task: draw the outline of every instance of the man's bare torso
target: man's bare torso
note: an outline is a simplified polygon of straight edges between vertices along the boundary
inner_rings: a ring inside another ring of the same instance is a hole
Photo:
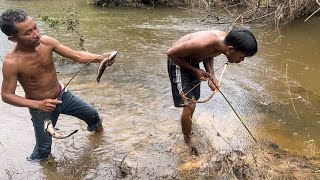
[[[188,34],[179,39],[175,44],[175,45],[194,39],[202,39],[205,41],[219,40],[223,40],[227,34],[226,32],[215,30],[211,30],[213,31],[201,31],[193,33]],[[215,48],[213,44],[212,46],[208,46],[207,48],[197,52],[197,54],[194,54],[188,57],[184,57],[185,60],[191,64],[198,64],[201,62],[206,59],[215,57],[221,54],[221,52],[218,52]]]
[[[53,50],[46,42],[45,37],[42,37],[40,45],[36,47],[35,52],[23,52],[19,51],[15,48],[8,54],[9,60],[14,61],[17,67],[17,79],[20,83],[24,90],[26,95],[26,98],[31,99],[38,100],[49,99],[55,99],[59,94],[59,85],[57,77],[56,70],[54,64],[52,60],[52,54]]]

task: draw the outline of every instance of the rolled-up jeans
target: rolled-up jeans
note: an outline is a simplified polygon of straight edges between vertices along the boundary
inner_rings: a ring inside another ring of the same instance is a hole
[[[72,94],[70,91],[67,90],[61,94],[61,98],[62,104],[57,104],[55,110],[52,112],[43,112],[36,109],[29,108],[29,111],[32,117],[31,119],[33,123],[35,133],[36,143],[33,152],[27,160],[40,160],[44,158],[48,157],[51,151],[52,139],[51,135],[47,132],[44,131],[44,121],[49,118],[52,122],[53,126],[55,126],[58,118],[60,114],[72,115],[80,119],[85,121],[88,126],[87,129],[89,131],[95,131],[98,126],[102,123],[103,119],[99,116],[97,111],[91,106],[80,98]]]

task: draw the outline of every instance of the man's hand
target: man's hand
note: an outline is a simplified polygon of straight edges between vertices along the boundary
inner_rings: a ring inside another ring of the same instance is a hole
[[[210,76],[208,79],[208,85],[211,89],[213,91],[217,90],[215,89],[218,88],[220,87],[219,81],[214,77]]]
[[[51,112],[55,110],[57,104],[61,104],[62,102],[62,101],[55,99],[44,99],[46,100],[38,101],[39,103],[37,109],[39,109],[41,111],[47,112]]]
[[[116,61],[116,57],[108,61],[106,65],[109,66],[110,66]],[[111,54],[111,52],[107,52],[109,53],[104,53],[102,56],[102,60],[101,61],[105,59],[106,58],[108,58]]]
[[[194,73],[197,79],[201,80],[199,81],[204,81],[208,79],[210,75],[210,74],[205,71],[201,69],[196,68],[194,71]]]

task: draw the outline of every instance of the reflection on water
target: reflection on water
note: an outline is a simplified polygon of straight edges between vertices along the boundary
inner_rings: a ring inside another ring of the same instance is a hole
[[[139,178],[176,178],[183,172],[199,168],[204,161],[201,156],[209,150],[200,147],[200,157],[196,159],[189,157],[188,150],[183,144],[179,121],[181,110],[173,107],[169,82],[167,73],[165,52],[178,37],[192,31],[226,28],[201,22],[205,14],[191,12],[180,9],[159,9],[155,10],[127,9],[106,9],[89,6],[86,1],[78,0],[76,8],[80,22],[80,31],[84,36],[86,49],[92,52],[101,53],[112,50],[119,50],[118,61],[106,70],[99,84],[95,81],[97,65],[93,64],[85,67],[67,88],[98,109],[103,118],[106,131],[102,136],[87,133],[85,124],[72,117],[60,116],[57,126],[64,130],[81,129],[78,133],[67,139],[53,141],[52,158],[40,164],[25,162],[25,157],[31,153],[34,142],[34,136],[30,116],[25,108],[17,108],[1,102],[1,119],[6,120],[1,123],[0,145],[1,177],[10,176],[20,178],[37,177],[58,178],[89,178],[102,177],[117,178],[124,168],[129,166],[128,177]],[[239,65],[230,65],[227,69],[222,82],[222,91],[256,137],[263,141],[277,143],[282,149],[299,154],[319,156],[319,111],[320,107],[319,86],[315,78],[319,76],[319,65],[318,58],[320,53],[319,44],[319,19],[313,18],[306,23],[296,21],[283,30],[279,39],[276,33],[257,38],[260,45],[258,55],[248,59]],[[227,151],[232,147],[243,150],[254,143],[226,102],[220,94],[216,94],[212,100],[205,104],[199,104],[195,114],[194,122],[197,130],[194,135],[199,138],[199,146],[203,146],[208,140],[216,150]],[[61,1],[1,1],[0,13],[9,7],[18,7],[27,9],[34,17],[45,12],[49,15],[62,17],[65,13],[62,7],[67,5]],[[59,79],[65,84],[82,65],[74,63],[57,63]],[[58,33],[61,42],[79,50],[77,36],[61,29]],[[0,55],[2,59],[12,44],[5,40],[5,36],[1,34]],[[42,22],[38,22],[43,33],[57,37],[57,33],[45,27]],[[211,92],[204,82],[202,88],[202,99],[207,98]],[[224,64],[226,57],[218,56],[215,64],[216,68]],[[298,117],[294,111],[288,90],[288,83]],[[252,28],[256,34],[263,34],[265,30]],[[20,85],[17,89],[19,95],[24,95]],[[286,64],[288,64],[288,82],[286,76]],[[227,139],[226,143],[217,133]],[[218,70],[217,77],[222,72]]]

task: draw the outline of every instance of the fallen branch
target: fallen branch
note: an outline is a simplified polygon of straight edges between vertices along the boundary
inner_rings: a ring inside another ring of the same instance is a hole
[[[218,136],[222,138],[223,140],[224,141],[228,144],[233,151],[235,151],[235,150],[229,142],[221,135],[213,125],[211,121],[210,120],[212,128],[216,131],[217,135]],[[213,115],[213,119],[214,121],[214,117]]]
[[[287,77],[288,68],[288,64],[286,64],[286,77],[288,89],[290,97],[291,102],[294,110],[298,118],[299,118],[299,115],[298,115],[293,101],[291,91],[289,86],[288,75]]]
[[[304,23],[305,22],[309,19],[315,14],[320,11],[320,8],[319,8],[306,19],[305,19]]]
[[[310,15],[304,22],[305,22],[309,19],[315,14],[320,11],[320,8],[318,8],[315,12]],[[316,0],[317,3],[320,7],[320,3],[319,0]]]

